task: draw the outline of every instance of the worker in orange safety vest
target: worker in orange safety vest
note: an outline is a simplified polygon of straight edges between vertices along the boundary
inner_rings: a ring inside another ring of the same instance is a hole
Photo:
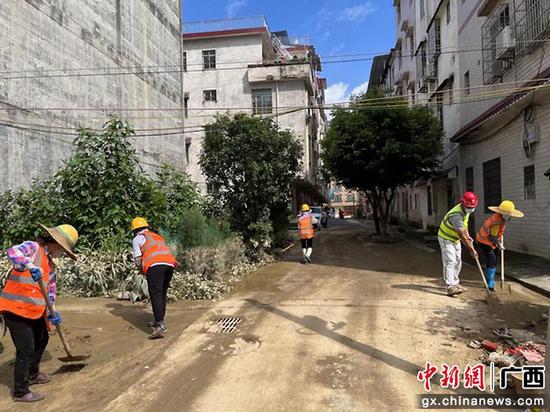
[[[73,249],[78,239],[78,233],[72,225],[62,225],[52,228],[41,225],[47,234],[38,237],[36,241],[26,241],[7,250],[8,257],[13,266],[0,295],[0,309],[16,349],[13,398],[17,402],[36,402],[44,399],[44,395],[30,390],[29,386],[51,382],[50,376],[40,371],[40,361],[49,341],[48,324],[57,325],[62,322],[58,312],[47,314],[45,299],[49,299],[52,304],[55,299],[55,279],[53,258],[58,258],[65,254],[76,260]],[[49,296],[44,296],[38,282],[42,281],[50,289]]]
[[[148,339],[154,339],[163,338],[167,331],[165,320],[167,294],[176,264],[176,260],[173,253],[162,236],[150,230],[147,220],[141,217],[137,217],[131,221],[131,229],[134,234],[134,238],[132,243],[134,259],[135,263],[138,268],[146,277],[154,317],[154,321],[148,325],[154,329]]]
[[[505,199],[498,207],[494,206],[488,208],[494,212],[485,222],[476,236],[476,240],[478,247],[483,253],[486,259],[485,277],[490,290],[493,291],[495,283],[495,276],[497,268],[497,256],[495,250],[498,249],[502,254],[504,249],[503,238],[507,222],[513,217],[523,217],[524,213],[516,209],[514,203]]]
[[[307,264],[307,263],[311,263],[311,257],[313,249],[314,225],[317,225],[318,223],[317,219],[312,215],[309,205],[303,204],[301,208],[301,213],[298,217],[298,223],[299,233],[303,254],[303,262]]]

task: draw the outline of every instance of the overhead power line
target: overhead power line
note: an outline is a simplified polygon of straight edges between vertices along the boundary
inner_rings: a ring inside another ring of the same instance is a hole
[[[171,65],[127,66],[110,66],[83,68],[35,69],[27,70],[22,70],[0,71],[0,81],[5,80],[20,80],[40,78],[94,77],[109,76],[142,75],[149,75],[179,73],[182,71],[182,67],[176,64]],[[369,53],[357,53],[353,54],[326,56],[321,59],[322,64],[335,64],[372,61],[377,55]],[[254,61],[238,61],[216,62],[216,68],[207,71],[228,71],[248,69],[250,64],[262,65],[264,63],[255,59]],[[485,48],[477,45],[473,48],[442,48],[436,52],[426,52],[426,58],[435,55],[476,52],[484,50],[491,45],[487,44]],[[515,43],[543,43],[550,42],[550,39],[518,41]],[[203,68],[183,70],[185,73],[206,72]],[[401,58],[416,58],[416,54],[402,54]],[[187,66],[198,66],[202,67],[202,63],[188,63]],[[307,61],[296,61],[295,64],[305,64],[310,63]],[[230,67],[218,67],[224,65],[234,65],[239,64],[238,66]],[[293,63],[292,59],[285,64]],[[9,74],[7,77],[1,74]]]

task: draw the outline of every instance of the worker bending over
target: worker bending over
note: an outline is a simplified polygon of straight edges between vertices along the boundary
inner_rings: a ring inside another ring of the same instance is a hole
[[[52,228],[41,225],[48,234],[38,237],[36,241],[27,241],[21,244],[14,246],[7,251],[8,258],[13,266],[0,296],[0,311],[3,315],[16,349],[16,358],[14,368],[14,385],[13,396],[15,402],[35,402],[44,399],[44,395],[30,390],[29,386],[48,383],[52,378],[39,370],[40,362],[49,340],[49,323],[55,326],[61,323],[61,318],[58,313],[48,314],[46,308],[46,301],[38,282],[42,280],[49,290],[48,299],[54,304],[56,289],[54,271],[55,266],[52,259],[60,257],[65,254],[76,261],[73,249],[78,239],[78,233],[72,225],[62,225]]]
[[[452,208],[445,216],[441,223],[438,234],[438,239],[442,255],[443,267],[443,278],[445,283],[448,296],[453,296],[467,291],[460,283],[459,277],[462,266],[462,252],[461,243],[464,243],[472,255],[477,259],[478,255],[474,247],[472,239],[468,232],[468,224],[470,215],[473,213],[478,204],[478,199],[476,194],[472,192],[465,192],[461,200],[461,203]]]
[[[485,256],[486,260],[485,277],[490,291],[494,290],[495,280],[495,275],[497,268],[497,256],[495,250],[498,248],[502,254],[504,249],[503,241],[503,237],[507,223],[514,217],[520,218],[524,216],[522,212],[516,209],[514,203],[505,199],[498,207],[494,206],[488,208],[494,212],[486,221],[476,236],[476,240],[479,248]]]
[[[165,317],[167,296],[167,292],[172,278],[176,260],[172,252],[163,237],[150,230],[147,220],[141,217],[137,217],[131,221],[131,229],[134,233],[133,246],[133,254],[135,263],[137,267],[146,278],[154,317],[154,321],[148,325],[155,329],[148,339],[154,339],[163,338],[167,330],[165,323]]]

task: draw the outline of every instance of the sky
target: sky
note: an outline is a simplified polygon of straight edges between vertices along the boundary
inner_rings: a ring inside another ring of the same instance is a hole
[[[287,30],[290,36],[310,35],[320,57],[362,54],[369,54],[368,59],[374,55],[387,53],[395,43],[395,20],[392,0],[225,0],[183,0],[183,22],[199,20],[262,15],[266,17],[271,31]],[[348,100],[351,94],[366,91],[372,60],[357,62],[324,64],[321,76],[327,78],[329,88],[327,92],[327,103],[339,102]]]

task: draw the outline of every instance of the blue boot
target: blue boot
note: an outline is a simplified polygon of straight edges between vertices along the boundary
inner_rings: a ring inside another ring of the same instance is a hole
[[[496,268],[486,268],[485,271],[485,276],[488,286],[489,290],[493,291],[494,290],[495,282],[495,278]]]

